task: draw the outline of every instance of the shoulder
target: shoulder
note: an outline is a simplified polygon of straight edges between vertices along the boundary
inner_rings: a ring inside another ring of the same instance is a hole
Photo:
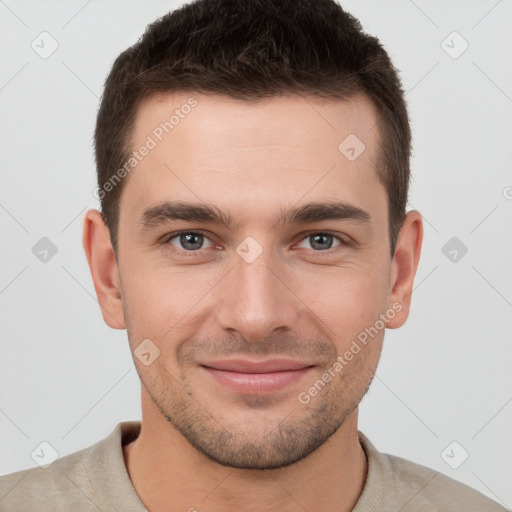
[[[359,432],[359,438],[368,459],[368,471],[366,483],[355,511],[368,510],[414,512],[430,512],[434,511],[453,512],[506,512],[507,509],[474,489],[435,470],[394,455],[379,452],[363,434]],[[377,503],[381,504],[375,509]]]
[[[85,512],[103,510],[145,510],[136,493],[129,478],[124,462],[122,446],[136,437],[140,430],[140,422],[131,421],[119,423],[107,437],[81,450],[62,457],[45,467],[37,467],[16,472],[0,477],[0,511],[5,512],[16,512],[28,510],[32,512],[62,512],[72,510],[76,512]]]
[[[383,454],[392,468],[396,485],[410,490],[411,504],[420,503],[426,506],[425,510],[459,511],[472,512],[504,512],[505,508],[474,489],[444,474],[424,466],[393,455]]]
[[[89,480],[85,459],[88,449],[84,449],[58,459],[46,468],[42,467],[32,468],[16,472],[0,477],[0,509],[5,512],[22,510],[53,511],[71,509],[76,506],[76,510],[85,511],[93,510],[97,511],[97,507],[91,502],[87,504],[87,496],[94,494]],[[62,503],[57,502],[62,499]]]

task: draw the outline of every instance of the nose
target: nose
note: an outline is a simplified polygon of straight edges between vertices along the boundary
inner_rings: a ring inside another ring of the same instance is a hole
[[[297,328],[302,305],[299,299],[294,293],[282,264],[278,264],[270,252],[264,250],[254,261],[248,262],[237,254],[234,255],[233,268],[222,281],[222,285],[217,291],[217,322],[222,329],[239,332],[248,342],[256,342],[267,337],[277,330],[289,331],[293,328]]]

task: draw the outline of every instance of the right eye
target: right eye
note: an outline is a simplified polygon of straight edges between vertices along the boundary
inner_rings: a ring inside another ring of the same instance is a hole
[[[163,243],[171,245],[179,250],[175,252],[189,254],[201,250],[205,240],[209,240],[211,242],[212,246],[215,245],[206,235],[199,231],[182,231],[170,234],[165,238]],[[176,243],[171,242],[176,239]]]

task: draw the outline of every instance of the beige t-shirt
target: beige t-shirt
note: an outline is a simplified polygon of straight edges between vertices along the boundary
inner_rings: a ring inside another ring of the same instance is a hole
[[[38,467],[20,471],[0,477],[0,512],[115,512],[147,512],[133,487],[124,463],[122,446],[132,441],[139,435],[141,422],[130,421],[119,423],[108,437],[89,447],[58,459],[45,468]],[[429,511],[458,512],[506,512],[505,508],[469,487],[433,470],[398,457],[380,453],[363,434],[359,432],[359,438],[368,460],[367,478],[361,496],[352,512],[425,512]]]

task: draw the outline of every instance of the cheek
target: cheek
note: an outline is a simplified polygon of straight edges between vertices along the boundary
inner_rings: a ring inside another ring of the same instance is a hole
[[[326,330],[326,335],[344,345],[348,343],[366,328],[372,326],[386,308],[388,292],[386,284],[387,280],[383,270],[370,265],[357,266],[353,265],[329,269],[317,269],[310,272],[309,276],[304,274],[300,280],[302,284],[297,294],[314,313]]]
[[[179,331],[182,336],[198,330],[218,305],[215,300],[216,293],[229,293],[232,288],[228,285],[230,264],[224,265],[218,263],[174,266],[160,258],[153,260],[141,256],[123,267],[123,285],[126,303],[129,310],[132,330],[139,337],[162,340]],[[386,269],[382,258],[368,258],[342,262],[337,265],[308,264],[304,262],[281,270],[283,279],[298,298],[297,307],[310,312],[310,323],[317,326],[327,337],[342,344],[348,343],[363,330],[373,324],[386,307],[388,294]]]
[[[208,293],[223,274],[219,270],[207,269],[203,266],[172,267],[160,261],[156,263],[137,261],[124,269],[124,273],[127,277],[123,282],[126,303],[130,313],[130,319],[134,328],[148,337],[151,335],[159,339],[174,328],[183,328],[187,323],[201,308],[201,304],[207,304]]]

